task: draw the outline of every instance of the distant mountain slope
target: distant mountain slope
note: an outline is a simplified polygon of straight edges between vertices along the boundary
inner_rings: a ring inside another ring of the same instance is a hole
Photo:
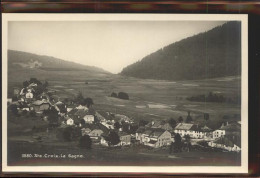
[[[8,50],[8,80],[11,82],[23,81],[24,79],[28,79],[32,77],[35,77],[41,80],[73,80],[77,81],[82,80],[87,80],[90,78],[101,78],[106,77],[111,75],[110,73],[105,71],[102,69],[95,67],[83,65],[76,63],[63,60],[54,57],[38,55],[30,53],[12,50]]]
[[[126,67],[122,70],[121,75],[129,76],[138,78],[151,79],[180,80],[203,79],[208,78],[228,76],[241,74],[241,26],[240,22],[229,22],[206,32],[202,33],[182,40],[165,47],[145,57],[140,61]]]

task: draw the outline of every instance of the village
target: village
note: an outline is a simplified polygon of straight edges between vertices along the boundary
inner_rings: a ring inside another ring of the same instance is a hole
[[[133,145],[142,145],[150,149],[168,149],[170,154],[177,152],[188,152],[196,146],[208,149],[215,149],[219,151],[230,152],[241,152],[241,125],[240,121],[228,121],[223,123],[219,129],[212,129],[206,124],[202,125],[193,121],[189,110],[186,116],[182,116],[178,119],[158,120],[141,120],[137,121],[133,118],[118,113],[114,113],[107,111],[93,109],[94,102],[92,98],[84,98],[80,92],[75,98],[62,99],[53,96],[54,91],[48,89],[48,82],[42,82],[32,77],[30,80],[23,83],[21,88],[14,88],[12,98],[8,98],[8,112],[14,117],[21,115],[30,115],[30,117],[36,117],[47,123],[48,127],[40,131],[43,132],[50,132],[55,129],[58,130],[56,137],[65,142],[69,142],[73,140],[78,140],[80,148],[91,149],[93,144],[102,147],[114,147],[116,148],[129,147]],[[40,132],[37,125],[31,129],[35,132]],[[206,112],[204,116],[205,121],[210,117]],[[39,136],[35,139],[42,141],[43,137]]]

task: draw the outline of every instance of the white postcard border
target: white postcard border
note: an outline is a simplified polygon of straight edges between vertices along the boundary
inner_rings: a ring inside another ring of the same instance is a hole
[[[143,173],[248,173],[248,15],[244,14],[53,14],[41,14],[25,13],[21,14],[11,13],[4,13],[2,16],[2,171],[5,172],[78,172],[76,173],[93,172],[101,173],[108,172]],[[241,22],[242,59],[241,63],[242,67],[241,82],[241,119],[242,139],[241,166],[164,166],[8,166],[7,163],[7,90],[7,67],[8,27],[8,21],[220,21],[222,20],[229,21],[236,20]]]

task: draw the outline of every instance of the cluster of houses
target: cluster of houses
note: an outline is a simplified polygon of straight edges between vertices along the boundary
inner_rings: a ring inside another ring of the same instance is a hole
[[[59,115],[60,127],[76,127],[80,128],[82,136],[89,135],[94,144],[98,144],[109,147],[108,136],[110,132],[116,130],[120,140],[120,142],[116,145],[121,146],[129,145],[135,143],[142,144],[150,147],[157,148],[170,145],[174,140],[175,135],[178,134],[182,137],[186,137],[187,135],[194,140],[202,140],[206,141],[210,147],[215,147],[231,151],[241,152],[241,125],[237,122],[223,124],[219,129],[213,130],[206,125],[201,126],[201,125],[194,123],[186,123],[180,122],[173,128],[167,121],[152,121],[145,125],[137,128],[134,133],[128,133],[124,132],[122,127],[123,123],[128,125],[129,129],[133,125],[137,125],[133,119],[121,114],[102,111],[103,110],[97,111],[90,107],[57,101],[57,102],[50,101],[48,94],[44,92],[39,97],[35,98],[32,91],[37,87],[37,84],[31,83],[28,87],[21,90],[14,89],[14,94],[19,95],[19,100],[13,103],[19,105],[19,110],[34,111],[38,114],[43,115],[44,111],[48,110],[52,107],[56,109]],[[120,123],[119,128],[115,128],[115,123]],[[43,117],[47,121],[47,117]]]

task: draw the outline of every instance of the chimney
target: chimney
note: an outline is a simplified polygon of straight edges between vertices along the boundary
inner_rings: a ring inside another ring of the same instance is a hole
[[[154,121],[152,121],[152,125],[154,125]]]
[[[228,127],[229,124],[227,120],[226,124]]]

